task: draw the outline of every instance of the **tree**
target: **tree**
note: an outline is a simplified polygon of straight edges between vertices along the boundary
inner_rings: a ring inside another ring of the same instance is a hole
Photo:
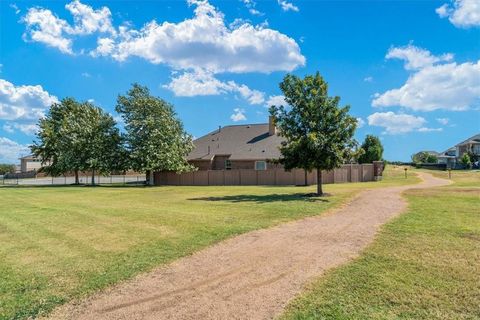
[[[9,173],[15,173],[15,165],[11,164],[1,164],[0,162],[0,175],[3,175]]]
[[[302,168],[309,171],[317,169],[317,195],[323,195],[322,184],[322,170],[333,170],[346,161],[346,157],[354,145],[353,135],[356,128],[357,120],[348,114],[350,106],[338,107],[340,99],[338,96],[332,97],[328,96],[328,85],[318,72],[314,75],[307,76],[302,79],[288,73],[280,84],[280,88],[285,96],[285,101],[290,106],[271,106],[270,111],[281,134],[285,139],[280,148],[282,156],[280,161],[288,171],[294,168]]]
[[[186,161],[186,157],[193,148],[192,137],[184,131],[183,125],[177,117],[172,105],[161,99],[150,95],[148,88],[134,83],[132,87],[125,95],[120,95],[117,100],[116,110],[122,117],[125,123],[126,135],[125,140],[128,157],[131,168],[137,171],[146,173],[149,184],[153,183],[151,176],[154,171],[163,171],[186,172],[195,168]]]
[[[383,157],[383,153],[384,149],[380,140],[378,137],[371,135],[367,135],[360,148],[364,150],[364,152],[358,159],[359,163],[371,163],[374,161],[381,161]]]
[[[461,162],[465,169],[471,169],[472,167],[472,162],[468,153],[466,153],[462,155]]]
[[[118,168],[122,158],[122,148],[120,134],[112,117],[101,109],[87,102],[81,103],[72,98],[65,98],[58,104],[52,105],[46,116],[40,120],[37,139],[31,147],[32,153],[41,158],[46,167],[41,169],[54,177],[69,172],[75,172],[75,184],[79,183],[78,171],[92,171],[92,184],[95,183],[95,171],[106,173]]]
[[[412,156],[412,161],[417,164],[420,163],[429,163],[431,164],[439,162],[437,156],[428,152],[423,151],[417,153]]]
[[[124,153],[122,149],[122,140],[120,134],[113,117],[99,108],[88,102],[84,102],[75,106],[71,111],[64,119],[64,124],[61,129],[60,134],[60,143],[64,161],[68,163],[77,163],[79,168],[83,171],[92,171],[92,176],[91,184],[95,185],[95,173],[105,174],[122,168]]]
[[[66,118],[72,114],[76,108],[77,110],[80,104],[74,98],[64,98],[60,103],[56,103],[51,106],[46,116],[40,119],[38,124],[39,129],[36,135],[36,140],[30,148],[33,154],[42,160],[43,167],[40,170],[52,176],[57,176],[70,171],[75,173],[75,184],[79,183],[78,173],[81,169],[82,165],[81,154],[83,149],[79,146],[70,146],[66,148],[63,143],[65,139],[65,134]]]

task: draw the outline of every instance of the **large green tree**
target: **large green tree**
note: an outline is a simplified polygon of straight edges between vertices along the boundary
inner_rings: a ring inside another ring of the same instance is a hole
[[[32,153],[41,158],[45,166],[42,170],[53,176],[57,176],[69,172],[75,172],[75,184],[79,183],[78,175],[79,171],[92,171],[92,184],[95,184],[95,173],[108,173],[114,170],[121,169],[123,155],[121,137],[112,116],[90,103],[86,102],[81,103],[72,98],[65,98],[60,103],[52,105],[46,116],[39,121],[39,129],[36,140],[31,147]]]
[[[274,117],[276,125],[285,139],[280,148],[282,156],[280,162],[284,165],[285,169],[302,168],[308,171],[317,170],[317,194],[322,196],[322,170],[331,170],[338,167],[346,161],[355,143],[353,137],[356,127],[357,120],[348,114],[350,106],[339,107],[339,96],[332,97],[328,96],[328,85],[317,71],[316,75],[308,75],[302,79],[294,75],[287,74],[279,85],[285,97],[288,106],[270,106],[270,114]]]
[[[39,129],[36,135],[36,139],[30,148],[33,154],[42,159],[43,166],[40,170],[52,176],[57,176],[70,171],[75,173],[75,183],[79,184],[78,173],[81,169],[81,148],[72,148],[66,149],[63,145],[66,122],[66,118],[78,108],[80,104],[74,98],[66,98],[57,103],[53,104],[50,108],[45,117],[41,118],[38,123]]]
[[[381,161],[383,157],[383,153],[384,149],[382,144],[379,138],[375,136],[371,135],[367,135],[364,141],[361,146],[365,153],[359,156],[358,163],[371,163],[374,161]]]
[[[152,184],[152,172],[157,171],[164,171],[185,172],[195,169],[185,160],[188,154],[193,148],[192,136],[186,133],[181,122],[177,117],[172,105],[160,98],[151,95],[148,88],[134,83],[126,95],[120,95],[117,100],[116,110],[124,119],[126,134],[126,147],[131,168],[137,171],[146,173],[148,182]]]

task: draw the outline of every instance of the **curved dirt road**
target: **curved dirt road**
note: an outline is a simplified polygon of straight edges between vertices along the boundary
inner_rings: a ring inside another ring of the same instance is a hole
[[[228,240],[176,261],[166,266],[95,295],[78,305],[68,304],[59,308],[50,317],[54,319],[269,319],[281,313],[286,304],[301,291],[305,284],[326,270],[344,263],[357,256],[362,249],[372,241],[379,227],[406,208],[406,203],[400,195],[406,189],[423,188],[446,185],[449,181],[432,177],[428,174],[420,173],[423,182],[416,185],[393,187],[364,191],[347,205],[329,214],[287,223],[273,228],[251,232]]]

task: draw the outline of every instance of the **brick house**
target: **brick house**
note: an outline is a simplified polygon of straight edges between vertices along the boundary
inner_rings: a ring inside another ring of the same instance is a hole
[[[243,169],[266,170],[281,166],[267,161],[280,158],[279,146],[284,139],[278,135],[272,117],[269,117],[269,123],[255,124],[233,125],[222,127],[199,138],[194,141],[195,148],[187,157],[188,161],[200,170],[228,170]]]

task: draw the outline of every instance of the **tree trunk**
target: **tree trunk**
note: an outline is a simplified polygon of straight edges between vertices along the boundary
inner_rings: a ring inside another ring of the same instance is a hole
[[[322,183],[322,173],[320,169],[318,167],[317,170],[317,195],[321,196],[322,194],[323,196]]]
[[[304,170],[304,176],[305,182],[305,186],[306,186],[310,185],[308,183],[308,174],[307,170]]]
[[[95,184],[95,169],[92,169],[92,176],[91,183],[93,187]]]
[[[75,184],[78,185],[79,183],[79,175],[78,170],[76,170],[74,171],[75,177]]]
[[[151,170],[147,170],[146,173],[146,184],[147,186],[152,184],[151,180],[150,182],[151,174]]]

